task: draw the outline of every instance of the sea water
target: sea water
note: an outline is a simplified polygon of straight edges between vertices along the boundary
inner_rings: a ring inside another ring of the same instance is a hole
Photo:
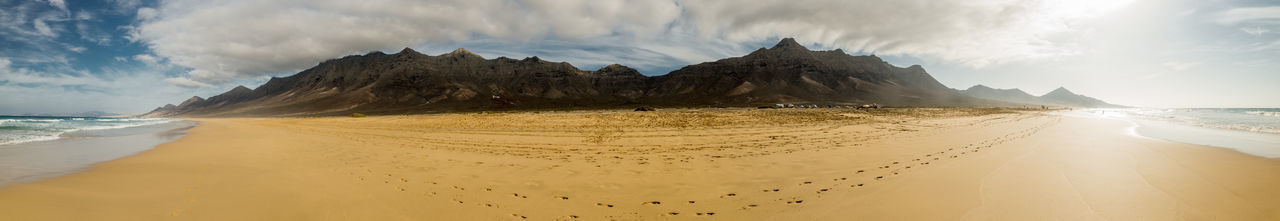
[[[52,117],[30,116],[0,116],[0,149],[5,145],[32,142],[53,140],[64,138],[64,134],[72,132],[85,131],[118,129],[167,123],[175,121],[177,119],[157,118],[106,118],[84,117]]]
[[[0,116],[0,187],[17,183],[34,181],[81,171],[93,164],[107,161],[143,152],[163,143],[172,141],[183,135],[182,131],[195,126],[196,122],[161,118],[117,118]]]
[[[1272,158],[1280,157],[1280,108],[1133,108],[1129,109],[1094,109],[1089,111],[1103,116],[1128,119],[1137,125],[1134,131],[1141,136],[1167,140],[1177,142],[1220,147],[1232,149],[1248,154]]]

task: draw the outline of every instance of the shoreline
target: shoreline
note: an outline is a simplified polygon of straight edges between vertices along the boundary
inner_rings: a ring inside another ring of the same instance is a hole
[[[1139,123],[1135,122],[1136,126],[1135,131],[1136,135],[1152,139],[1156,139],[1171,142],[1193,145],[1198,145],[1226,149],[1258,157],[1273,159],[1280,159],[1280,134],[1274,134],[1216,128],[1199,127],[1162,122],[1149,122]],[[1195,134],[1199,136],[1184,136],[1187,134]]]
[[[507,219],[552,220],[567,219],[674,220],[697,219],[832,219],[836,217],[873,217],[877,219],[935,219],[1024,220],[1033,217],[1063,219],[1206,219],[1276,219],[1280,200],[1269,197],[1280,193],[1280,161],[1218,148],[1128,136],[1128,123],[1112,119],[1070,117],[1060,113],[957,113],[953,110],[876,114],[812,111],[730,110],[651,113],[602,112],[479,114],[292,119],[284,118],[204,119],[184,137],[135,155],[97,164],[85,172],[0,188],[0,218],[17,220],[240,219],[311,220],[322,219]],[[778,119],[795,119],[798,123],[768,124]],[[642,116],[677,117],[670,121]]]
[[[1103,114],[1097,113],[1093,110],[1081,110],[1065,114],[1083,117],[1092,117],[1125,121],[1134,125],[1128,130],[1132,135],[1145,138],[1190,145],[1199,145],[1230,150],[1258,157],[1273,159],[1280,159],[1280,134],[1262,132],[1200,126],[1130,117],[1124,114]],[[1106,109],[1111,111],[1123,113],[1130,110],[1124,110]]]
[[[0,147],[0,188],[19,183],[36,182],[45,179],[58,177],[90,170],[95,164],[112,161],[148,151],[162,144],[174,141],[185,135],[184,131],[195,127],[199,123],[192,121],[178,120],[166,123],[100,130],[86,130],[61,133],[57,139],[4,145]]]

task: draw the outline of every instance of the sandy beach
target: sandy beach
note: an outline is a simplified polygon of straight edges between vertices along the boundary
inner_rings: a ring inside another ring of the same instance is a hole
[[[993,109],[887,109],[868,111],[832,109],[810,110],[786,109],[674,109],[655,112],[605,111],[482,113],[366,117],[200,119],[189,135],[140,154],[94,165],[86,172],[0,188],[0,220],[852,220],[1280,220],[1280,161],[1213,147],[1183,144],[1131,135],[1130,122],[1054,112]]]

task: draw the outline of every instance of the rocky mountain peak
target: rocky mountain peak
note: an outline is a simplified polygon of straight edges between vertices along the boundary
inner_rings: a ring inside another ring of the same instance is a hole
[[[993,90],[995,89],[990,87],[980,84],[972,86],[969,88],[965,90]]]
[[[783,38],[781,41],[771,48],[772,49],[799,49],[808,50],[807,48],[802,45],[792,38]]]
[[[407,55],[420,55],[422,54],[416,51],[408,47],[406,47],[396,54]]]
[[[188,99],[183,102],[182,102],[177,106],[187,106],[193,103],[194,103],[206,100],[205,99],[198,96],[194,96]]]
[[[445,56],[467,57],[471,57],[482,58],[482,57],[464,48],[459,48],[444,55]]]
[[[1046,96],[1053,94],[1062,95],[1077,95],[1064,87],[1060,87],[1050,92],[1045,95]]]
[[[618,64],[613,64],[600,68],[597,72],[607,75],[614,76],[621,76],[625,75],[636,76],[644,76],[636,70],[626,66]]]
[[[249,92],[253,90],[242,85],[240,85],[234,88],[230,91],[228,92],[234,92],[236,93]]]
[[[598,70],[602,71],[619,69],[632,69],[630,68],[620,64],[610,64]]]

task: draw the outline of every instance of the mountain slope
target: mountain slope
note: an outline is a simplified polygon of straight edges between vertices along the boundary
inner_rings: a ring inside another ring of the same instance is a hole
[[[842,104],[875,103],[899,106],[966,106],[986,102],[964,96],[938,82],[918,65],[905,68],[896,67],[874,56],[851,56],[838,49],[830,51],[811,51],[787,37],[770,49],[762,48],[745,56],[688,66],[665,75],[654,77],[656,83],[648,95],[661,98],[682,97],[699,103],[716,104],[785,103],[823,103]]]
[[[595,108],[640,105],[684,106],[742,106],[779,103],[844,104],[876,103],[897,106],[992,106],[1006,103],[969,97],[941,84],[918,65],[905,68],[893,66],[875,56],[851,56],[838,49],[831,51],[811,51],[788,37],[771,48],[762,48],[745,56],[687,66],[666,75],[649,77],[623,65],[610,65],[594,71],[581,70],[565,62],[551,62],[532,57],[519,60],[507,58],[487,59],[463,49],[436,56],[425,55],[408,48],[392,55],[376,52],[326,61],[292,76],[272,79],[255,89],[240,86],[225,93],[205,99],[194,98],[175,107],[161,107],[148,116],[279,116],[352,113],[413,113],[468,110],[559,108]]]
[[[609,66],[596,71],[584,71],[562,62],[547,62],[534,57],[521,60],[502,58],[487,60],[464,49],[437,56],[427,56],[407,48],[397,54],[389,55],[378,52],[328,61],[290,77],[272,79],[256,89],[249,89],[242,86],[200,102],[170,111],[168,115],[216,116],[237,115],[280,115],[319,114],[349,111],[378,112],[424,112],[430,110],[458,110],[488,108],[500,108],[507,106],[536,107],[625,104],[642,94],[638,87],[644,85],[647,77],[632,69],[618,65]]]
[[[1044,95],[1040,96],[1041,100],[1050,104],[1055,104],[1067,106],[1080,107],[1114,108],[1120,108],[1126,106],[1117,105],[1108,103],[1095,98],[1090,97],[1073,93],[1065,88],[1064,87],[1060,87]]]
[[[1029,94],[1019,89],[997,89],[985,86],[986,85],[976,85],[974,86],[962,91],[963,94],[979,98],[1028,104],[1037,104],[1041,102],[1038,97]]]
[[[981,85],[976,85],[968,89],[962,91],[962,93],[973,97],[1015,103],[1037,105],[1076,107],[1109,108],[1117,108],[1125,106],[1111,104],[1094,98],[1076,94],[1062,87],[1060,87],[1042,96],[1034,96],[1026,93],[1019,89],[996,89]]]

